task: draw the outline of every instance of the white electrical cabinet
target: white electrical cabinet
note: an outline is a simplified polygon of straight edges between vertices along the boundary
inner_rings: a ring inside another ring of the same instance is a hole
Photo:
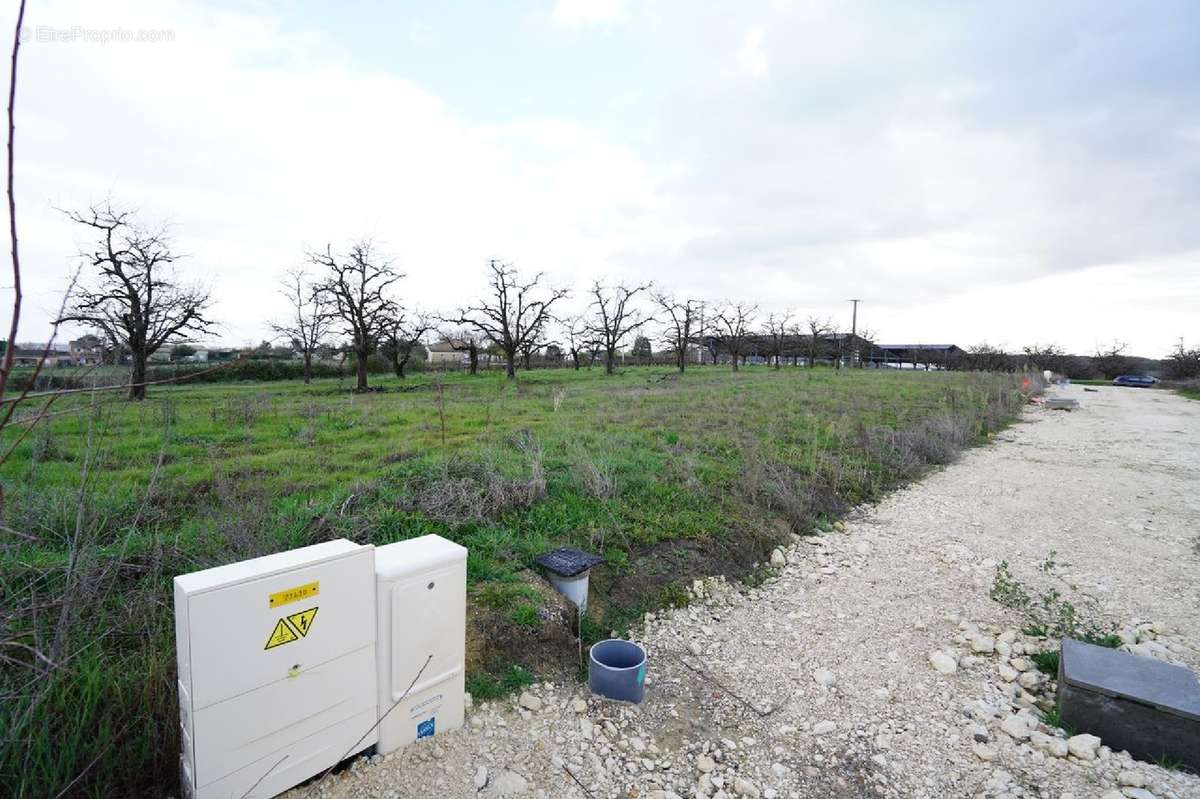
[[[466,549],[437,535],[429,535],[379,547],[375,551],[379,714],[384,717],[379,726],[377,751],[384,754],[417,740],[462,726],[464,714],[465,680]]]
[[[376,742],[372,728],[377,716],[374,548],[338,540],[176,577],[174,583],[179,690],[182,734],[181,779],[184,795],[204,799],[246,799],[274,796]]]

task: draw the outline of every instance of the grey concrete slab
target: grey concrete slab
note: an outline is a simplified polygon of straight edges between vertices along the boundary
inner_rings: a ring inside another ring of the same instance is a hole
[[[1070,639],[1063,639],[1062,644],[1062,679],[1074,686],[1089,689],[1112,697],[1128,699],[1153,706],[1165,712],[1200,721],[1200,679],[1189,669],[1150,658],[1139,656]]]
[[[1075,732],[1096,734],[1112,750],[1125,750],[1142,760],[1178,762],[1200,772],[1200,680],[1186,668],[1069,639],[1063,639],[1060,659],[1058,693],[1060,717],[1064,725]]]

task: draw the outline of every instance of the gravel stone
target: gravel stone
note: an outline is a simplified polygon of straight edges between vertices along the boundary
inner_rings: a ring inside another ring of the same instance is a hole
[[[958,665],[956,660],[946,653],[940,650],[936,650],[928,654],[928,659],[933,668],[939,672],[948,675],[956,672]]]
[[[1094,760],[1097,756],[1101,743],[1101,739],[1096,736],[1089,734],[1080,734],[1070,737],[1067,741],[1068,750],[1070,754],[1082,760]]]

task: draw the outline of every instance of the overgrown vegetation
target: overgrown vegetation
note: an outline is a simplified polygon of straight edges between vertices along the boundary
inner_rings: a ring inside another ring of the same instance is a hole
[[[63,396],[49,419],[21,442],[0,472],[7,490],[2,522],[8,529],[0,558],[0,783],[11,795],[166,795],[175,787],[178,743],[170,585],[175,574],[339,537],[380,544],[436,532],[469,547],[469,686],[480,699],[518,688],[539,673],[574,674],[578,658],[572,616],[554,615],[529,570],[536,554],[568,544],[602,553],[581,635],[586,642],[625,628],[650,608],[687,601],[681,587],[697,576],[719,572],[756,580],[759,565],[787,534],[827,526],[849,505],[876,498],[1009,422],[1024,402],[1014,377],[977,374],[749,367],[733,374],[723,369],[630,369],[612,377],[566,370],[525,373],[514,383],[497,374],[381,379],[378,393],[352,394],[336,379],[156,388],[144,403],[126,404],[104,394]],[[3,433],[8,445],[21,432],[19,423]]]

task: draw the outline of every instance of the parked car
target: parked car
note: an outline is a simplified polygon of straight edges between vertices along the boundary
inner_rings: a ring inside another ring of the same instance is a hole
[[[1113,380],[1113,386],[1152,387],[1158,382],[1157,378],[1147,375],[1121,375]]]

